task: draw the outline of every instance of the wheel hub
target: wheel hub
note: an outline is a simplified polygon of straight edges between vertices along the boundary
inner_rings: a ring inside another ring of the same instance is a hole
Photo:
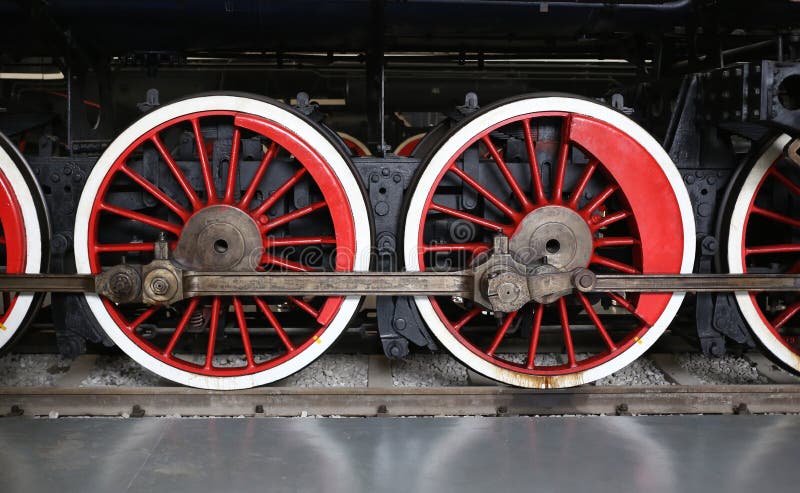
[[[263,252],[262,236],[256,223],[247,213],[235,207],[224,205],[213,205],[205,208],[195,214],[188,220],[181,233],[174,255],[176,261],[191,270],[210,271],[255,271]]]
[[[510,239],[509,248],[513,256],[519,261],[529,266],[534,264],[545,263],[561,270],[567,271],[582,267],[587,267],[590,261],[593,249],[592,233],[588,225],[581,215],[571,209],[560,206],[545,206],[536,209],[527,214]]]

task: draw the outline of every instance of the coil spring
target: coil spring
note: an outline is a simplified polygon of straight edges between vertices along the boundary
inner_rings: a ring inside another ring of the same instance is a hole
[[[205,326],[206,322],[206,318],[202,309],[200,310],[195,310],[190,318],[189,323],[190,330],[201,331]]]

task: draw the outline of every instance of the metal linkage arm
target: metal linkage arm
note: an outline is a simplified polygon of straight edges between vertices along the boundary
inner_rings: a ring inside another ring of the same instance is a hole
[[[577,278],[575,286],[578,290],[588,292],[702,292],[759,291],[793,291],[800,290],[800,276],[795,275],[773,274],[757,275],[747,274],[695,274],[673,275],[652,274],[636,275],[604,275],[595,275],[595,282],[589,287],[582,286],[580,282],[583,278]]]
[[[471,298],[474,290],[474,277],[472,272],[465,271],[441,273],[437,272],[399,272],[390,274],[383,272],[309,272],[275,273],[205,273],[188,271],[183,274],[183,289],[184,297],[209,296],[237,294],[256,296],[292,295],[297,296],[312,295],[321,296],[374,295],[383,296],[422,295],[435,296],[439,295]]]

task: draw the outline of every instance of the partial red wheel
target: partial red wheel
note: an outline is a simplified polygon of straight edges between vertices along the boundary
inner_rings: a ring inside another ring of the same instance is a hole
[[[393,152],[398,156],[411,156],[415,149],[426,135],[425,132],[410,136],[399,144]]]
[[[487,107],[463,122],[425,158],[407,209],[404,234],[404,256],[407,270],[463,269],[490,248],[492,237],[499,232],[508,235],[511,253],[532,268],[545,263],[562,271],[585,267],[599,273],[690,273],[693,265],[695,236],[691,204],[678,171],[665,152],[649,134],[624,115],[594,102],[570,97],[523,97]],[[573,293],[549,305],[528,304],[518,311],[497,319],[484,309],[458,297],[416,297],[416,303],[434,335],[459,360],[482,375],[514,385],[539,388],[573,386],[605,377],[639,357],[663,333],[679,308],[684,293],[635,295],[615,292],[605,296]],[[545,339],[552,342],[556,336],[561,354],[547,354],[541,348]],[[526,349],[521,354],[513,352],[514,343]]]
[[[104,267],[124,262],[146,263],[151,261],[154,244],[161,236],[170,244],[171,259],[187,268],[201,271],[266,270],[311,271],[317,270],[368,271],[371,239],[370,219],[363,192],[349,161],[323,131],[292,109],[274,101],[227,95],[209,95],[179,101],[147,114],[119,136],[104,153],[89,176],[78,207],[75,234],[76,264],[80,273],[99,273]],[[95,295],[86,295],[91,310],[110,338],[133,359],[157,374],[182,384],[211,389],[240,389],[272,382],[298,371],[323,353],[344,329],[359,306],[360,297],[215,297],[190,299],[170,307],[116,305]]]
[[[11,142],[0,134],[0,273],[40,273],[46,270],[46,264],[49,259],[49,223],[43,197],[32,172],[23,158]],[[43,296],[35,294],[0,293],[0,352],[7,350],[21,334],[36,312]]]
[[[731,188],[729,210],[724,224],[727,228],[726,255],[729,271],[733,273],[800,273],[800,168],[783,155],[784,148],[792,139],[784,134],[770,140],[741,172]],[[800,373],[800,297],[795,293],[741,293],[735,293],[738,304],[753,333],[772,357],[790,369]]]
[[[370,156],[372,155],[368,147],[361,141],[355,137],[351,135],[344,132],[337,132],[337,134],[342,140],[351,153],[352,156],[359,157]]]

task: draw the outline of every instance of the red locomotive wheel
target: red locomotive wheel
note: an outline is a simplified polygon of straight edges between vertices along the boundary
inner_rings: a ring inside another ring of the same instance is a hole
[[[636,274],[691,272],[694,256],[694,223],[689,198],[674,164],[652,137],[626,117],[605,106],[573,97],[524,97],[485,108],[460,124],[424,161],[407,212],[404,235],[404,253],[407,269],[464,268],[491,246],[491,237],[499,231],[508,236],[511,252],[532,268],[543,262],[564,271],[586,266],[597,272]],[[668,326],[682,301],[683,293],[629,295],[614,293],[604,296],[575,293],[548,305],[529,305],[496,321],[491,314],[467,301],[445,297],[416,297],[421,313],[440,342],[467,366],[495,380],[526,387],[567,387],[595,380],[622,368],[644,352]],[[563,350],[561,355],[544,354],[539,348],[548,326],[557,327]],[[576,341],[577,330],[585,337],[588,326],[600,351],[581,352]],[[514,332],[524,341],[525,354],[503,354]],[[495,327],[488,335],[481,327]]]
[[[728,230],[727,255],[728,269],[733,273],[797,273],[800,268],[800,244],[797,236],[800,229],[800,173],[797,166],[783,155],[784,148],[792,139],[784,133],[768,142],[751,164],[744,168],[731,188],[732,199],[726,226]],[[735,293],[738,304],[753,333],[770,354],[782,364],[796,372],[800,371],[800,300],[796,293],[742,293]]]
[[[79,205],[76,226],[76,264],[80,272],[93,273],[124,260],[145,263],[151,260],[155,241],[161,236],[170,244],[171,259],[191,269],[208,271],[281,269],[291,271],[336,270],[341,271],[368,270],[370,238],[370,224],[363,193],[349,163],[321,131],[291,109],[272,101],[214,94],[183,100],[149,113],[120,135],[109,147],[90,174]],[[222,296],[186,300],[172,307],[117,306],[94,295],[86,295],[91,309],[109,336],[132,358],[161,376],[191,386],[214,389],[246,388],[274,381],[298,371],[324,352],[342,331],[359,305],[360,297],[300,298]],[[240,351],[234,355],[217,350],[218,345],[235,337]],[[305,331],[296,330],[297,326],[313,328]],[[183,354],[193,347],[196,355]],[[261,355],[257,347],[269,348]],[[161,340],[152,334],[167,334]]]
[[[27,164],[11,143],[4,136],[0,135],[0,272],[11,273],[39,273],[43,271],[44,261],[48,256],[46,246],[49,241],[49,228],[46,211],[41,193]],[[12,342],[20,336],[38,308],[42,296],[34,294],[0,293],[0,351],[9,348]]]

